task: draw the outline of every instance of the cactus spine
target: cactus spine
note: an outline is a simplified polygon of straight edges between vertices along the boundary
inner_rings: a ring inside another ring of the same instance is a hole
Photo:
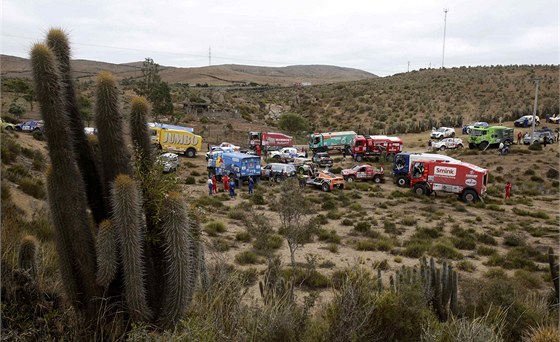
[[[61,29],[52,29],[48,32],[47,39],[47,45],[54,53],[58,62],[65,100],[65,107],[69,122],[69,132],[77,163],[84,183],[86,187],[87,200],[92,212],[95,221],[98,225],[103,220],[108,217],[108,203],[103,199],[107,197],[100,178],[99,177],[99,167],[95,159],[92,147],[89,143],[84,131],[84,126],[82,121],[82,117],[77,104],[73,81],[71,76],[70,55],[70,48],[67,36]]]
[[[32,235],[27,235],[22,238],[19,250],[18,257],[18,264],[19,268],[23,270],[28,272],[32,279],[36,280],[38,272],[37,267],[38,261],[37,263],[38,244],[37,240]]]
[[[132,178],[126,175],[120,175],[115,179],[111,194],[111,199],[114,225],[117,229],[119,245],[124,273],[126,301],[132,317],[135,320],[149,320],[151,316],[151,312],[147,305],[144,281],[143,242],[143,227],[141,227],[141,200],[138,187]]]
[[[117,236],[113,225],[110,220],[104,220],[99,226],[96,243],[97,263],[98,267],[96,276],[97,282],[100,286],[108,287],[116,275],[118,266],[117,245]]]
[[[36,44],[31,51],[31,60],[35,85],[35,92],[41,108],[52,167],[47,174],[48,201],[55,231],[55,237],[64,286],[74,307],[86,313],[85,317],[93,317],[97,311],[97,303],[93,299],[99,297],[100,291],[95,282],[95,274],[96,270],[93,234],[88,225],[86,196],[83,182],[77,181],[81,176],[73,156],[68,130],[68,121],[65,109],[65,99],[56,61],[53,52],[44,44]]]

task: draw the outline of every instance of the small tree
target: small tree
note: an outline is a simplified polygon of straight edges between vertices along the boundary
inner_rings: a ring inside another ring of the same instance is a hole
[[[279,127],[284,130],[291,133],[297,133],[308,130],[310,126],[308,121],[300,115],[295,113],[286,113],[281,115],[278,124]]]
[[[279,215],[281,224],[279,233],[285,237],[290,251],[291,263],[294,269],[296,265],[295,260],[295,251],[311,240],[311,236],[315,230],[315,225],[308,220],[306,218],[309,205],[306,199],[303,195],[303,190],[298,186],[297,182],[293,177],[283,182],[281,189],[281,194],[279,198],[275,203],[275,207]]]
[[[137,82],[137,88],[136,86],[135,91],[138,95],[147,97],[153,107],[153,113],[157,121],[159,115],[164,115],[168,116],[173,114],[173,103],[170,92],[170,89],[167,83],[162,81],[159,72],[159,64],[155,63],[152,58],[146,58],[141,69],[143,75],[141,80]]]

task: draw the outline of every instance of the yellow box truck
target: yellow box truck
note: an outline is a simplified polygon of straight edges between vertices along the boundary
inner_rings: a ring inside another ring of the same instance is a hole
[[[183,153],[188,157],[192,158],[196,156],[196,153],[200,151],[202,146],[202,137],[187,131],[183,130],[168,129],[156,127],[149,127],[152,142],[156,144],[158,148],[163,150]]]

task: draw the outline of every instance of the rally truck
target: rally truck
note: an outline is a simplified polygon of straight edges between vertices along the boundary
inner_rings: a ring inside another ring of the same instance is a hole
[[[384,171],[382,167],[378,169],[370,165],[357,165],[349,169],[342,169],[341,173],[343,177],[346,182],[353,182],[357,180],[361,180],[365,181],[372,180],[376,183],[381,183],[384,179]]]
[[[389,155],[395,155],[401,152],[403,147],[403,140],[397,137],[391,137],[384,135],[367,135],[369,136],[356,135],[351,144],[351,152],[356,161],[360,162],[365,158],[374,156]]]
[[[154,127],[149,127],[150,135],[157,135],[157,143],[153,143],[158,149],[167,151],[183,153],[190,158],[194,158],[201,149],[202,145],[202,137],[193,133],[183,130],[177,130]]]
[[[163,129],[188,131],[186,132],[194,133],[194,129],[190,127],[160,123],[154,122],[148,122],[147,124],[148,126],[150,135],[151,143],[155,145],[159,144],[159,135],[160,137],[159,131]]]
[[[265,153],[272,147],[290,147],[294,145],[294,141],[293,137],[286,135],[282,133],[266,132],[248,132],[248,145],[251,150],[255,150],[256,146],[260,146],[261,152]]]
[[[312,177],[307,178],[306,185],[311,185],[319,188],[325,192],[331,191],[335,188],[340,189],[344,189],[345,182],[343,178],[339,176],[337,176],[330,172],[326,171],[320,171],[314,173]]]
[[[490,126],[488,127],[475,127],[472,129],[468,139],[469,147],[471,149],[477,148],[481,150],[486,150],[490,146],[496,146],[502,143],[511,145],[514,140],[514,133],[513,129],[503,126]]]
[[[235,152],[223,152],[223,153],[216,155],[216,157],[208,160],[208,169],[210,173],[215,174],[218,181],[225,175],[238,182],[248,181],[249,178],[253,178],[253,180],[256,184],[260,179],[261,173],[261,158],[258,156]]]
[[[410,185],[414,193],[418,195],[428,195],[435,191],[448,192],[457,194],[459,198],[466,202],[473,202],[479,200],[486,193],[488,177],[488,170],[472,164],[458,161],[452,162],[433,160],[418,160],[413,162],[410,172]]]
[[[357,134],[352,131],[346,131],[342,132],[315,133],[309,134],[309,147],[314,153],[321,152],[326,152],[329,150],[342,150],[347,148],[351,145],[353,140]]]
[[[410,181],[409,174],[410,167],[413,162],[417,160],[429,160],[452,161],[459,161],[449,156],[439,154],[421,153],[402,152],[396,155],[394,160],[393,171],[393,175],[395,183],[400,187],[404,187],[408,185]]]

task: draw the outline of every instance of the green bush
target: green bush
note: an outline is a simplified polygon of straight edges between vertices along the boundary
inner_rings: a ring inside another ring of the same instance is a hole
[[[435,257],[449,259],[453,259],[455,260],[463,258],[463,255],[452,245],[450,241],[444,240],[436,241],[430,248],[430,254]]]
[[[339,236],[335,230],[328,230],[320,228],[317,234],[318,238],[320,241],[324,241],[330,243],[339,244],[341,240],[340,236]]]
[[[232,208],[228,211],[228,218],[235,220],[244,220],[245,218],[245,213],[242,209],[238,209]]]
[[[209,236],[217,236],[218,233],[222,233],[226,231],[226,224],[220,221],[211,221],[205,225],[204,230]]]
[[[327,213],[326,217],[329,219],[336,220],[341,218],[342,216],[342,212],[339,211],[335,209],[336,210],[331,210]]]
[[[496,249],[495,249],[491,247],[482,246],[478,246],[477,250],[477,254],[483,256],[487,256],[494,255],[497,253]]]
[[[236,262],[240,264],[240,265],[255,264],[259,263],[259,259],[257,255],[254,252],[250,251],[245,251],[238,253],[235,257]]]
[[[369,222],[365,221],[363,221],[356,223],[356,224],[353,229],[359,232],[367,232],[371,229],[371,225]]]
[[[196,181],[194,177],[192,176],[187,176],[185,180],[185,184],[187,184],[191,185],[196,183]]]
[[[355,249],[359,251],[373,251],[377,250],[377,243],[373,240],[367,239],[369,240],[359,240],[356,242]]]
[[[245,242],[250,242],[252,238],[251,234],[248,231],[244,230],[246,231],[237,232],[236,235],[236,241]]]
[[[21,190],[25,193],[37,199],[42,199],[46,198],[46,192],[45,187],[42,181],[38,179],[34,179],[29,177],[25,177],[19,180],[18,184]]]
[[[504,245],[512,247],[521,246],[525,244],[525,239],[522,234],[514,233],[508,233],[503,236],[504,241]]]

